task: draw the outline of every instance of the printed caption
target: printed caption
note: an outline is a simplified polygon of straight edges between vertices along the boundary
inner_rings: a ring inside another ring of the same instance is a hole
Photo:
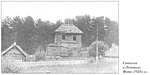
[[[121,72],[126,73],[148,73],[148,71],[142,70],[142,67],[137,65],[139,64],[136,62],[128,62],[124,61],[123,63],[122,61],[123,67],[122,66],[123,71]]]

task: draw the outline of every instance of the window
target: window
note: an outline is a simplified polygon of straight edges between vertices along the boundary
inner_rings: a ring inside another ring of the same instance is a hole
[[[65,40],[65,35],[62,35],[62,39]]]
[[[73,36],[73,40],[76,41],[76,36]]]

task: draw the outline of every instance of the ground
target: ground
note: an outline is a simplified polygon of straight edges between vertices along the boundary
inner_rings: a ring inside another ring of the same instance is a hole
[[[32,65],[28,63],[24,63],[23,65],[20,61],[20,64],[17,64],[18,67],[22,69],[21,73],[45,73],[60,74],[70,74],[74,73],[77,74],[81,74],[85,73],[83,74],[98,73],[118,73],[118,58],[102,58],[99,62],[98,64],[94,63],[79,64],[77,65],[54,65],[46,64],[44,64],[48,62],[45,62],[45,63],[38,65]],[[19,66],[20,65],[22,66]]]

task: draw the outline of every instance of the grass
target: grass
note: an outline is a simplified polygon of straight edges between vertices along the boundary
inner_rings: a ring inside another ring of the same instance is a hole
[[[116,58],[104,58],[106,59],[101,59],[99,63],[98,64],[94,63],[90,63],[78,65],[52,65],[54,66],[50,65],[45,65],[45,66],[43,65],[33,66],[29,68],[23,73],[46,73],[61,74],[91,74],[96,73],[94,74],[101,73],[118,73],[118,59]]]
[[[79,64],[77,65],[53,65],[49,64],[49,62],[48,61],[34,62],[33,63],[23,62],[14,63],[16,67],[23,69],[21,71],[21,73],[30,74],[48,73],[57,74],[91,74],[95,73],[93,74],[104,73],[118,73],[118,58],[104,58],[100,60],[98,64],[94,63]],[[73,59],[76,60],[82,60],[80,59]]]

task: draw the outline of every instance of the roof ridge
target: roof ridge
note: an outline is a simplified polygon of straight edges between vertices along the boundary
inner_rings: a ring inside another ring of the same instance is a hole
[[[2,52],[2,55],[6,53],[10,50],[11,50],[11,48],[15,46],[26,56],[28,55],[28,54],[24,52],[22,48],[18,45],[17,46],[16,42],[15,42],[5,50]]]

